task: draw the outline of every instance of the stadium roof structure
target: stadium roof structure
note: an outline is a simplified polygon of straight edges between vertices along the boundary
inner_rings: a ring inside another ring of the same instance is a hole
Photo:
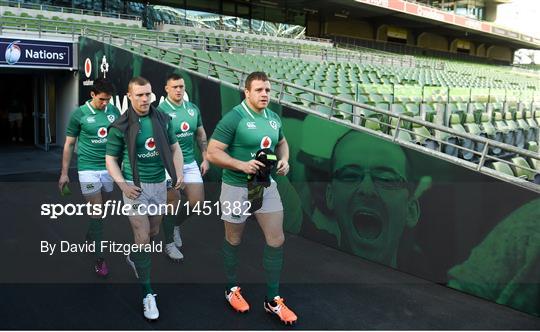
[[[315,15],[317,14],[332,15],[339,18],[350,19],[368,20],[372,22],[391,24],[420,31],[423,30],[482,43],[502,44],[515,49],[525,48],[530,49],[540,49],[540,38],[531,36],[504,28],[487,21],[482,21],[445,11],[415,2],[403,0],[235,0],[227,1],[241,6],[262,7],[283,13],[283,17],[288,17],[287,12],[298,12]],[[223,6],[223,0],[211,8],[207,5],[208,1],[190,0],[188,9],[197,9],[219,13]],[[149,4],[164,5],[185,8],[186,0],[151,0]],[[258,17],[262,11],[251,11],[252,18],[270,21],[269,17]],[[494,0],[490,2],[501,3]]]
[[[215,28],[220,30],[225,29],[236,30],[242,27],[246,32],[250,29],[254,32],[261,34],[272,36],[280,36],[292,38],[300,38],[304,37],[305,31],[305,27],[294,25],[280,23],[268,22],[260,20],[250,20],[242,18],[238,18],[233,16],[227,16],[199,11],[188,10],[186,11],[168,6],[156,5],[151,6],[152,11],[161,16],[166,15],[170,23],[181,23],[200,28]]]

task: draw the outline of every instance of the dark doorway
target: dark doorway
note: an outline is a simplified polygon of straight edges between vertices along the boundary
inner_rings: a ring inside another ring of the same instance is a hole
[[[33,75],[29,74],[22,74],[2,73],[0,76],[0,90],[5,98],[0,105],[0,145],[34,145],[34,120],[33,116],[34,112],[34,92]]]

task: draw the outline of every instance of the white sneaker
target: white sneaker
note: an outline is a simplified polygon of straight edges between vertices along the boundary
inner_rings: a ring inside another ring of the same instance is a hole
[[[127,264],[131,266],[134,272],[137,279],[139,278],[137,270],[134,262],[131,260],[129,254],[128,256],[127,254],[126,259]]]
[[[159,311],[155,300],[156,294],[147,294],[145,298],[143,300],[143,313],[145,318],[149,320],[155,320],[159,318]]]
[[[174,228],[173,237],[175,246],[176,246],[179,248],[183,247],[182,246],[182,241],[180,233],[180,226],[175,226]]]
[[[181,260],[183,260],[184,256],[176,246],[174,242],[172,242],[165,245],[165,251],[169,258],[176,261]]]

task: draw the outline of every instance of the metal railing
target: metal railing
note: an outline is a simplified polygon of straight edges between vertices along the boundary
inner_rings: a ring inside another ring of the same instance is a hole
[[[479,172],[485,173],[539,192],[540,186],[530,182],[492,170],[486,166],[490,162],[501,162],[507,164],[513,168],[540,175],[540,171],[500,158],[501,154],[493,155],[488,153],[495,149],[505,151],[507,155],[520,156],[538,161],[540,156],[536,153],[471,134],[461,132],[414,117],[384,110],[281,80],[271,79],[280,89],[272,96],[273,100],[291,108],[327,118],[331,121],[336,121],[413,148]],[[93,28],[87,24],[80,26],[67,26],[64,23],[63,28],[69,30],[73,39],[79,34],[112,44],[172,66],[179,66],[195,75],[242,90],[242,81],[249,73],[244,70],[206,59],[184,54],[179,51],[163,47],[170,46],[170,41],[162,41],[159,35],[144,41],[136,34],[118,34],[119,27],[114,27],[117,33],[112,33],[101,26]],[[457,158],[441,152],[449,147],[459,150],[461,154],[468,153],[474,155],[474,162]],[[471,149],[458,144],[462,140],[469,140],[482,149]],[[39,27],[26,29],[41,34],[49,30]],[[427,141],[436,144],[435,149],[423,146]],[[428,133],[417,132],[413,128],[426,128]],[[0,34],[3,28],[0,20]],[[376,126],[376,130],[370,129]]]
[[[503,65],[510,66],[510,61],[497,60],[463,53],[456,53],[448,51],[443,51],[425,48],[418,46],[385,41],[340,36],[335,36],[329,36],[335,43],[341,47],[349,49],[357,49],[359,50],[367,48],[378,50],[384,52],[389,52],[397,54],[420,56],[440,57],[445,59],[452,60],[466,61],[475,63]]]
[[[4,23],[4,17],[0,17],[0,29],[6,29],[13,28],[20,31],[38,31],[39,38],[44,33],[69,33],[73,35],[85,27],[93,27],[97,29],[111,30],[147,41],[152,41],[156,43],[169,43],[170,47],[182,47],[213,51],[267,55],[275,55],[283,57],[289,57],[302,58],[308,60],[341,61],[354,62],[360,64],[382,65],[390,67],[417,68],[425,69],[429,65],[438,68],[437,61],[419,59],[415,57],[391,56],[387,54],[378,54],[371,52],[365,52],[361,53],[337,48],[298,44],[294,43],[286,44],[272,40],[251,38],[248,40],[221,35],[215,36],[213,32],[208,34],[197,34],[197,30],[172,33],[168,32],[157,32],[139,28],[116,26],[107,26],[86,22],[52,20],[43,18],[26,18],[7,16],[5,20],[15,18],[16,22]]]
[[[8,7],[30,9],[42,11],[64,13],[84,15],[113,18],[123,19],[128,20],[141,21],[139,16],[117,13],[112,13],[108,12],[74,8],[49,5],[45,4],[38,4],[15,1],[0,0],[0,6],[4,6]]]
[[[489,163],[498,162],[506,164],[517,170],[522,170],[538,176],[540,171],[502,158],[500,153],[491,155],[490,151],[497,149],[511,155],[540,161],[540,154],[479,136],[462,132],[417,118],[380,109],[285,81],[270,78],[270,81],[279,88],[270,96],[272,100],[290,108],[321,117],[380,137],[484,174],[487,174],[540,193],[540,185],[530,182],[525,179],[502,173],[488,167]],[[172,50],[126,37],[98,30],[85,29],[83,36],[123,48],[140,55],[168,65],[182,68],[192,74],[240,90],[244,89],[242,85],[249,72],[214,61],[184,54],[179,51]],[[442,152],[442,148],[451,147],[463,153],[472,154],[476,157],[469,160],[461,159]],[[458,143],[467,140],[479,148],[468,148]],[[433,142],[438,146],[430,148],[419,143],[428,141]],[[415,131],[414,128],[426,128],[427,132]]]
[[[365,52],[360,52],[328,46],[322,46],[314,44],[306,44],[290,39],[290,43],[285,43],[281,40],[271,40],[260,38],[254,41],[255,35],[251,35],[250,40],[225,35],[217,36],[220,32],[205,33],[197,34],[192,31],[176,32],[153,31],[140,28],[113,26],[104,26],[89,22],[65,21],[59,21],[43,18],[16,17],[19,23],[15,28],[25,31],[32,31],[37,29],[28,26],[33,24],[39,26],[39,36],[43,33],[65,33],[66,29],[76,32],[86,27],[91,27],[103,30],[113,30],[118,33],[128,34],[133,38],[139,38],[146,41],[152,41],[156,43],[169,43],[171,47],[191,47],[202,50],[226,52],[258,54],[262,55],[269,54],[286,57],[304,58],[310,60],[333,61],[344,61],[364,64],[383,65],[405,67],[420,67],[433,66],[432,61],[426,61],[412,57],[407,57],[384,54],[377,54],[371,51]],[[14,23],[7,24],[2,22],[3,16],[0,16],[0,29],[13,27]]]
[[[59,21],[43,18],[16,17],[17,22],[4,22],[13,16],[0,16],[0,30],[14,29],[21,31],[37,32],[40,39],[44,33],[68,33],[74,35],[78,34],[83,29],[88,27],[106,31],[110,30],[130,36],[130,38],[153,42],[157,45],[161,43],[166,43],[171,47],[187,47],[202,50],[250,54],[271,55],[300,58],[308,58],[312,60],[333,61],[344,61],[360,63],[383,64],[407,67],[415,67],[417,62],[411,57],[390,57],[369,53],[361,53],[343,49],[298,43],[291,39],[291,42],[286,44],[281,41],[275,41],[264,39],[253,40],[253,34],[250,40],[207,34],[196,35],[191,32],[161,32],[129,27],[100,25],[88,22],[66,21]]]

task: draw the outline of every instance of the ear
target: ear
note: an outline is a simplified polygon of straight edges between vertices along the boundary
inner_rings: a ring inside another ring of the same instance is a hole
[[[407,210],[406,226],[410,228],[411,228],[415,227],[418,222],[420,215],[420,207],[417,199],[411,197],[411,198],[408,203]]]
[[[426,191],[431,188],[432,183],[432,179],[431,176],[422,176],[419,181],[414,193],[412,197],[413,199],[417,199],[421,197],[425,191]]]
[[[416,188],[414,192],[411,196],[408,204],[407,217],[407,221],[406,223],[407,227],[412,228],[416,226],[420,217],[420,208],[418,200],[427,190],[431,188],[432,180],[431,176],[424,176],[420,178],[420,179]]]
[[[329,183],[326,188],[325,199],[326,197],[326,202],[328,209],[332,210],[333,211],[335,205],[334,200],[333,192],[331,183]]]

